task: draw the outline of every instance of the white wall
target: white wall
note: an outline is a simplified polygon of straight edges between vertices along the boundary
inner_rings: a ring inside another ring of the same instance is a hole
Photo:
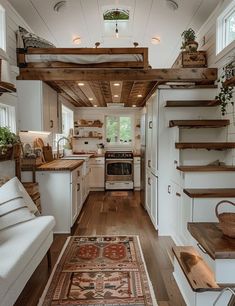
[[[77,108],[75,113],[74,120],[77,121],[78,119],[93,120],[100,120],[103,124],[105,121],[105,116],[113,114],[134,115],[134,127],[136,127],[137,122],[140,120],[140,108],[120,108],[116,109],[110,108],[104,107],[106,108]],[[105,126],[104,123],[102,128],[96,128],[95,130],[103,134],[103,139],[86,139],[76,140],[74,143],[74,151],[97,151],[97,143],[106,143],[105,138]],[[138,151],[140,148],[140,140],[135,137],[140,134],[140,129],[135,128],[134,135],[134,139],[132,141],[132,145],[125,147],[126,148]],[[105,148],[110,150],[115,149],[123,148],[124,147],[109,147]],[[88,131],[92,129],[89,128],[83,128]],[[89,144],[85,144],[86,141]],[[92,130],[94,131],[94,127]]]

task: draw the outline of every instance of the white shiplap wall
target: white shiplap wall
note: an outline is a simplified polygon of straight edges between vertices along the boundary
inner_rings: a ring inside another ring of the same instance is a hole
[[[231,59],[231,57],[235,56],[235,40],[231,45],[227,47],[220,53],[216,56],[216,38],[217,18],[226,8],[234,0],[223,0],[216,8],[212,14],[206,22],[201,28],[197,36],[199,42],[199,46],[200,50],[207,50],[208,67],[218,67],[218,77],[221,74],[223,66],[227,64]],[[229,105],[227,109],[227,113],[224,119],[230,119],[230,125],[228,129],[227,137],[224,141],[228,141],[235,142],[235,111],[234,106]],[[231,165],[231,159],[234,166],[235,162],[235,150],[229,150],[227,154],[227,162]],[[235,101],[235,91],[234,93],[234,97],[233,101]]]

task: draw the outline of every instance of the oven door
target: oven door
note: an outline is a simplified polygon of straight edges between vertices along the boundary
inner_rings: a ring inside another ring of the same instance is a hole
[[[120,160],[106,159],[106,164],[105,177],[106,181],[133,181],[133,160]]]

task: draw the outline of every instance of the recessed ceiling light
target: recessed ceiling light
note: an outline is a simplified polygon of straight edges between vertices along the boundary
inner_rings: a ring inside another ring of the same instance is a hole
[[[81,43],[81,37],[77,36],[78,37],[73,38],[73,44],[76,44],[77,45]]]
[[[64,9],[66,5],[66,1],[60,1],[56,3],[53,8],[54,10],[54,11],[58,13],[60,10]]]
[[[119,84],[121,83],[114,83],[114,87],[115,85],[116,87],[121,85]]]
[[[85,84],[81,82],[79,82],[78,85],[80,86],[84,86]]]
[[[94,107],[97,107],[97,105],[94,105]]]
[[[158,36],[153,37],[151,39],[151,43],[155,45],[159,44],[160,42],[160,37]]]
[[[91,97],[90,96],[89,101],[93,101],[93,98]]]
[[[117,98],[120,96],[116,94],[112,97]]]
[[[137,97],[139,98],[143,97],[142,94],[138,94]]]
[[[137,105],[132,105],[133,108],[137,107],[135,106]]]
[[[179,6],[177,2],[173,0],[166,0],[166,3],[168,7],[169,8],[174,11],[178,9]]]

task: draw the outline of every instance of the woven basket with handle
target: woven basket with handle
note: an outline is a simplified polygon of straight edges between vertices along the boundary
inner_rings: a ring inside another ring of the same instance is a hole
[[[235,238],[235,213],[219,213],[218,210],[220,205],[226,203],[235,206],[235,203],[232,202],[227,200],[222,200],[224,201],[220,201],[216,206],[215,211],[217,217],[219,221],[219,226],[223,233],[225,235],[231,238]]]

